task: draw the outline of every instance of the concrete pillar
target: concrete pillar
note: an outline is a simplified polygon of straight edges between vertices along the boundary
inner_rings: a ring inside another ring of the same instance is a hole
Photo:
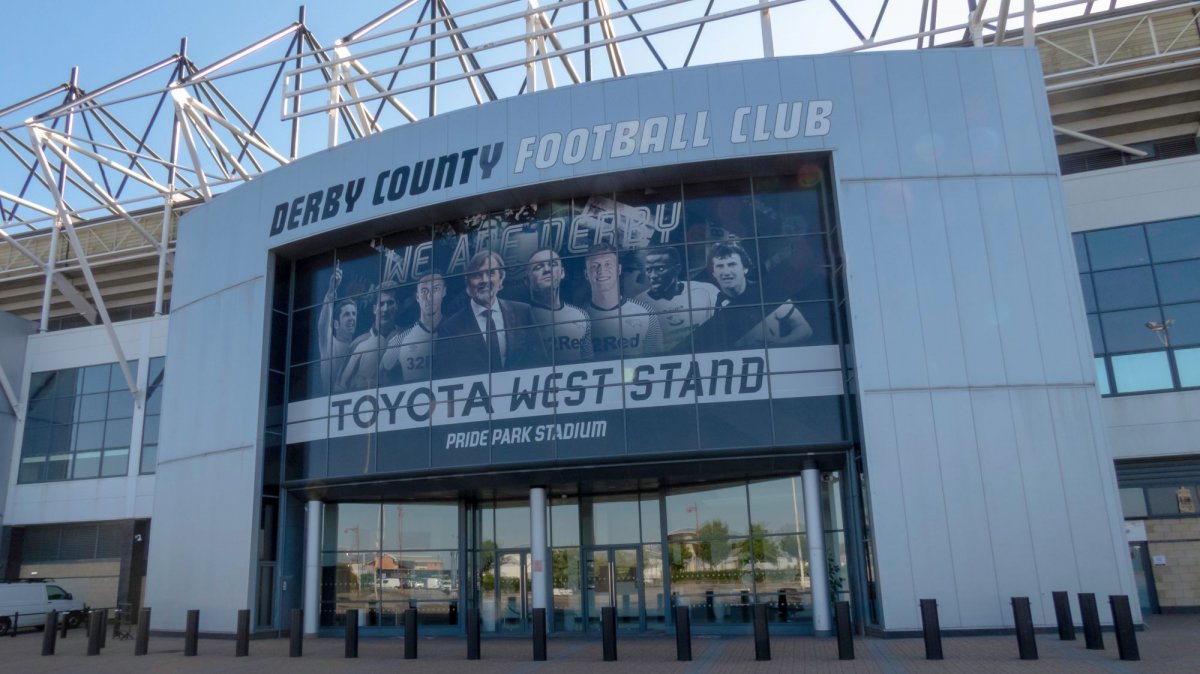
[[[814,624],[814,633],[826,636],[832,633],[831,607],[820,495],[820,470],[810,462],[802,471],[805,511],[805,527],[807,535],[810,578],[812,593]]]
[[[303,607],[304,611],[304,633],[309,634],[316,634],[318,630],[320,598],[319,582],[320,576],[320,537],[322,529],[323,503],[315,499],[308,502],[306,510],[306,535],[305,539]]]
[[[533,608],[550,609],[549,596],[551,572],[548,545],[546,492],[545,488],[535,487],[530,490],[532,592]]]

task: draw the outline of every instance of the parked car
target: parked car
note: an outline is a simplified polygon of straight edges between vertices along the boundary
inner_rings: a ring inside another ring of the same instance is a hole
[[[56,610],[69,627],[77,627],[82,623],[86,606],[82,601],[75,600],[72,594],[56,584],[43,581],[29,582],[0,582],[0,635],[8,634],[9,630],[44,626],[46,614],[51,610]]]

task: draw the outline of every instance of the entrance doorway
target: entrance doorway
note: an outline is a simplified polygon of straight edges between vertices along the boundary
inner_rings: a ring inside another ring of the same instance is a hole
[[[1143,615],[1150,614],[1155,614],[1160,612],[1152,570],[1151,559],[1146,542],[1131,542],[1129,546],[1131,559],[1140,605]]]
[[[526,549],[495,550],[492,590],[492,619],[493,631],[505,633],[524,633],[530,630],[532,612],[530,551]],[[483,621],[488,622],[486,614]],[[487,584],[485,571],[485,589]]]
[[[600,548],[590,548],[585,557],[585,615],[587,631],[598,633],[601,629],[602,607],[612,607],[616,609],[617,630],[621,632],[640,632],[646,630],[646,618],[644,608],[644,586],[641,548],[637,546],[613,546]]]

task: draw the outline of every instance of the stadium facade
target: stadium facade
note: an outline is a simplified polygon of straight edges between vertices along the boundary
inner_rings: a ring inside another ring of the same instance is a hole
[[[258,630],[286,630],[288,609],[304,608],[306,632],[337,631],[353,607],[366,628],[390,633],[414,605],[426,630],[461,633],[466,609],[480,608],[485,631],[529,633],[533,608],[545,608],[552,632],[598,632],[600,608],[612,605],[625,632],[671,631],[671,606],[689,605],[696,630],[748,630],[748,603],[769,603],[775,629],[828,634],[832,601],[849,600],[857,623],[872,633],[905,634],[920,628],[918,599],[937,598],[944,629],[1011,629],[1010,597],[1030,596],[1036,624],[1053,624],[1052,592],[1138,595],[1143,612],[1200,606],[1200,569],[1190,565],[1197,482],[1194,400],[1200,293],[1195,147],[1154,162],[1179,135],[1131,102],[1141,87],[1178,97],[1189,66],[1164,56],[1160,68],[1053,85],[1054,62],[1032,48],[961,46],[917,51],[767,58],[626,76],[525,94],[433,116],[292,161],[190,209],[177,224],[168,313],[56,330],[4,315],[4,367],[16,390],[1,429],[12,442],[4,515],[7,577],[71,579],[94,605],[153,606],[156,629],[182,630],[186,609],[200,608],[205,632],[232,632],[237,609],[251,608]],[[1083,152],[1069,145],[1082,135],[1106,149]],[[1077,130],[1092,121],[1110,140]],[[1087,40],[1087,22],[1064,27]]]

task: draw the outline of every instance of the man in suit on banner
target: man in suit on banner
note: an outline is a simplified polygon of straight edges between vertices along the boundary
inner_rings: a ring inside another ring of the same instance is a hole
[[[498,298],[505,276],[502,259],[495,252],[483,251],[472,257],[468,263],[465,289],[470,301],[466,306],[445,320],[438,330],[438,336],[443,339],[435,356],[434,379],[485,373],[490,369],[494,371],[540,366],[549,362],[544,345],[536,329],[524,329],[536,324],[528,304]]]

